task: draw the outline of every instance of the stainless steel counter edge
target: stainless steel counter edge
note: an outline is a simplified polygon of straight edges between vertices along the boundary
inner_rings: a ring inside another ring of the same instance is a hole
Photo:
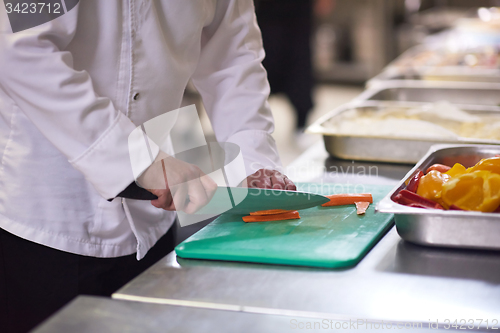
[[[80,296],[35,329],[33,333],[87,333],[104,332],[111,333],[134,332],[194,332],[241,333],[270,332],[274,333],[295,332],[300,329],[309,332],[319,332],[339,330],[351,332],[355,331],[360,333],[378,331],[387,328],[394,332],[407,331],[410,327],[414,333],[427,332],[431,329],[428,324],[414,325],[405,328],[405,322],[396,324],[387,322],[347,321],[339,321],[323,318],[292,317],[279,315],[259,314],[244,312],[233,312],[220,310],[124,301],[92,296]],[[433,325],[432,332],[444,332],[444,329],[436,330],[437,326]]]

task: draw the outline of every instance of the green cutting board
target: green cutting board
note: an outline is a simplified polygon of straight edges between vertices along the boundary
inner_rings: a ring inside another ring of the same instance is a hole
[[[320,267],[334,268],[355,266],[362,258],[378,241],[392,225],[393,215],[375,212],[375,204],[379,201],[391,190],[393,186],[298,183],[298,190],[325,195],[340,193],[354,193],[367,192],[372,193],[375,202],[369,206],[365,215],[357,215],[355,206],[315,207],[299,211],[301,218],[292,220],[244,223],[241,215],[222,215],[195,234],[177,246],[175,250],[178,256],[182,258],[203,259]]]

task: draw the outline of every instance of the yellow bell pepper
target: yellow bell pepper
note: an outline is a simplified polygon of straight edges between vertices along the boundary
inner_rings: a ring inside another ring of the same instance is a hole
[[[462,174],[466,173],[467,169],[461,164],[457,163],[448,171],[444,173],[452,177],[455,177]]]
[[[468,169],[467,168],[467,172],[472,172],[480,170],[494,172],[492,173],[500,174],[500,157],[491,157],[493,158],[489,158],[483,159],[474,166]]]
[[[433,201],[440,204],[447,209],[448,207],[445,202],[441,199],[443,185],[452,178],[448,175],[440,172],[436,170],[432,170],[425,175],[420,180],[416,193],[421,196],[425,198]]]
[[[500,175],[486,170],[470,171],[471,167],[467,173],[456,176],[443,184],[442,189],[441,198],[448,207],[454,205],[461,209],[468,210],[486,212],[493,212],[500,206]]]

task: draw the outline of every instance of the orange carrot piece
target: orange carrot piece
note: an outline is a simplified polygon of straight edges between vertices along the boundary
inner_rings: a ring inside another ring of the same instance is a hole
[[[360,215],[365,214],[366,211],[370,204],[371,203],[366,201],[364,202],[355,202],[356,207],[357,211],[357,215]]]
[[[330,199],[330,201],[321,205],[324,207],[335,206],[354,204],[357,202],[366,202],[373,203],[373,198],[371,194],[369,193],[361,193],[359,194],[341,194],[327,195],[326,197]]]
[[[295,219],[299,219],[300,217],[299,212],[297,211],[291,211],[289,212],[280,214],[264,215],[260,216],[256,215],[253,215],[245,216],[242,218],[244,222],[256,222],[275,221],[284,220]]]
[[[251,212],[250,215],[255,216],[253,215],[259,216],[268,215],[281,214],[285,213],[292,212],[292,210],[274,209],[270,209],[272,210],[266,210]]]

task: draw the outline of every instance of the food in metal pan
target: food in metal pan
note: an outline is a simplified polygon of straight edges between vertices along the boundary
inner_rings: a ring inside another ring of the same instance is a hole
[[[427,69],[447,67],[451,66],[454,67],[458,66],[470,68],[493,69],[500,68],[500,49],[494,46],[488,45],[488,46],[473,48],[467,48],[460,50],[455,50],[444,48],[436,50],[423,50],[409,57],[403,57],[396,61],[393,66],[404,72],[410,70],[417,71],[420,69]]]
[[[490,158],[482,159],[474,166],[467,168],[461,164],[455,163],[452,167],[440,164],[433,165],[426,170],[426,175],[421,170],[411,178],[406,185],[406,187],[393,197],[394,201],[407,206],[423,208],[488,212],[500,212],[500,156],[496,156]]]
[[[468,139],[491,140],[500,141],[500,116],[496,113],[465,111],[446,101],[442,101],[411,108],[395,106],[386,106],[382,108],[361,108],[349,110],[333,117],[324,124],[326,134],[339,135],[348,135],[401,138],[406,139],[420,139],[454,141],[464,138]]]

